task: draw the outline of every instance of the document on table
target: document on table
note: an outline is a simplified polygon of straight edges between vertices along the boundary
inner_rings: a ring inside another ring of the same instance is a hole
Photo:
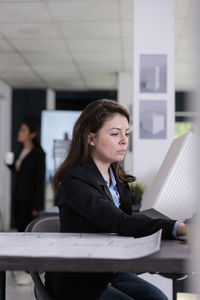
[[[0,233],[0,256],[13,256],[36,257],[48,257],[71,258],[88,258],[111,259],[132,259],[144,257],[160,250],[161,234],[161,230],[147,237],[138,238],[119,236],[115,234],[101,234],[67,233]]]

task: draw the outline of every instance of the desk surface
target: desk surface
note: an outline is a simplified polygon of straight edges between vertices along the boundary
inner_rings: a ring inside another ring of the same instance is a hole
[[[150,272],[177,273],[181,274],[186,272],[186,263],[193,259],[188,247],[186,244],[182,244],[178,241],[174,240],[164,240],[161,244],[161,248],[159,252],[153,254],[140,259],[105,259],[83,258],[73,258],[45,257],[45,253],[41,253],[41,256],[34,257],[20,256],[8,256],[0,254],[0,270],[14,270],[45,271],[57,271],[100,272],[130,271],[138,272]]]

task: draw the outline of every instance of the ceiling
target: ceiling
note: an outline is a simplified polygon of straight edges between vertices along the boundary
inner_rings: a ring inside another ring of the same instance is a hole
[[[13,87],[36,88],[47,88],[71,90],[116,89],[117,85],[117,73],[121,71],[132,71],[132,44],[133,0],[127,0],[4,0],[0,0],[0,79],[6,82]],[[193,42],[197,37],[192,25],[192,21],[197,15],[194,5],[195,0],[175,0],[175,84],[176,90],[193,90],[193,77],[195,62],[194,57]]]

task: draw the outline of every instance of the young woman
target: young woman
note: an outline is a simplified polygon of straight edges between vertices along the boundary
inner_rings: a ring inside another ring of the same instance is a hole
[[[129,115],[126,109],[115,101],[105,100],[99,100],[89,104],[84,110],[75,124],[71,146],[68,156],[56,173],[52,182],[54,190],[59,194],[59,205],[61,228],[61,232],[78,232],[97,233],[101,232],[114,233],[121,235],[139,237],[151,234],[162,228],[164,237],[169,238],[173,237],[173,229],[177,235],[185,233],[185,224],[170,220],[159,219],[155,220],[145,216],[141,213],[134,213],[132,216],[131,203],[131,196],[128,183],[134,181],[134,177],[125,173],[120,166],[120,162],[123,161],[128,146],[129,124]],[[52,296],[56,299],[68,299],[72,300],[85,299],[89,300],[146,299],[158,299],[163,300],[168,298],[157,288],[133,274],[128,272],[122,273],[49,273],[46,273],[46,286]]]
[[[8,165],[13,172],[15,176],[14,185],[14,191],[13,195],[14,199],[14,212],[15,224],[18,231],[24,231],[27,225],[32,221],[34,217],[38,215],[40,210],[42,210],[44,205],[44,191],[45,169],[45,154],[43,150],[40,145],[39,138],[39,131],[37,125],[31,121],[27,121],[22,124],[19,131],[17,140],[23,145],[14,162],[11,166]]]

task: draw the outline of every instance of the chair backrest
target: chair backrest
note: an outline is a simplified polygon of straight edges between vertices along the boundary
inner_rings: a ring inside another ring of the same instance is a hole
[[[30,222],[26,228],[25,232],[59,232],[60,228],[60,225],[59,216],[47,216],[43,217],[40,217],[36,219],[34,219],[31,223]]]
[[[43,217],[40,217],[36,219],[35,219],[30,223],[29,223],[25,231],[28,232],[58,232],[60,231],[60,227],[59,216],[47,216]],[[53,300],[53,299],[49,294],[44,285],[41,279],[39,272],[30,272],[30,274],[34,283],[35,287],[34,286],[35,295],[36,299],[39,300]]]

